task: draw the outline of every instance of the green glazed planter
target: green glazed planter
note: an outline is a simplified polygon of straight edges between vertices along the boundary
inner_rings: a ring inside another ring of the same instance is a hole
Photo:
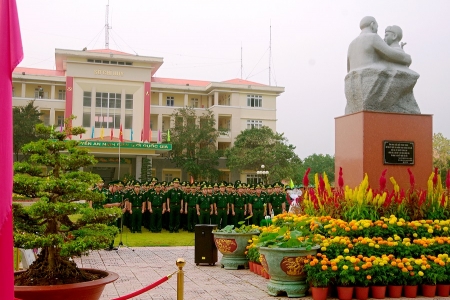
[[[267,286],[268,294],[272,296],[278,296],[281,292],[286,292],[288,297],[304,297],[309,287],[306,283],[306,275],[303,270],[304,265],[303,261],[307,255],[315,255],[320,246],[314,246],[309,250],[302,248],[278,248],[260,247],[259,250],[261,263],[270,276],[270,280]]]
[[[245,254],[246,248],[248,244],[248,240],[250,240],[254,234],[252,233],[235,233],[213,232],[214,236],[214,241],[218,250],[222,253],[223,256],[220,262],[221,266],[226,269],[231,269],[236,270],[240,267],[249,268],[248,260]]]

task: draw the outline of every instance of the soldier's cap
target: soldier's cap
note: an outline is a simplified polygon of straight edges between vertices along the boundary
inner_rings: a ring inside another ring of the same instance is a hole
[[[160,182],[156,182],[154,186],[156,189],[156,187],[160,188],[161,187],[161,183]]]
[[[219,187],[218,183],[214,183],[214,186],[212,187]]]
[[[174,184],[173,180],[172,182],[169,183],[169,186],[173,186]]]
[[[284,186],[285,190],[291,190],[291,187],[288,185],[286,185]]]
[[[220,187],[225,187],[226,186],[222,181],[219,186]],[[215,186],[216,186],[216,185],[215,184]]]
[[[229,188],[233,188],[235,186],[231,183],[228,183],[227,187]]]
[[[238,183],[238,185],[237,183],[235,187],[239,189],[239,188],[243,188],[242,184],[240,183]]]
[[[166,181],[162,181],[161,184],[163,186],[167,186],[167,182]]]
[[[199,184],[199,182],[195,181],[194,180],[194,184],[197,185]]]
[[[235,185],[241,184],[242,183],[241,180],[236,180],[235,183]]]
[[[278,187],[282,187],[281,186],[279,182],[275,182],[273,185],[274,188]]]
[[[272,184],[267,184],[269,185],[266,185],[267,190],[268,189],[272,189],[273,188]]]
[[[134,184],[133,184],[136,188],[136,186],[139,187],[142,185],[138,182],[140,181],[134,181]]]
[[[197,187],[197,183],[195,182],[191,184],[190,187],[193,188]]]
[[[207,189],[208,188],[206,184],[205,184],[201,186],[202,191],[203,189]]]
[[[174,182],[180,183],[180,178],[176,177],[172,180],[172,183],[176,183]]]
[[[263,187],[259,184],[256,184],[255,189],[260,189]]]
[[[185,182],[184,180],[182,183],[181,181],[181,186],[184,186],[184,188],[187,184],[186,180]]]
[[[159,181],[158,178],[154,177],[152,177],[151,182],[158,182]]]
[[[214,187],[210,184],[208,184],[208,189],[212,189]]]

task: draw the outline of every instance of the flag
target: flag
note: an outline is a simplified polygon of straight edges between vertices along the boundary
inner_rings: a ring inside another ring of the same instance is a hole
[[[13,122],[12,117],[12,72],[23,58],[23,53],[19,23],[16,4],[16,0],[0,0],[0,105],[0,128],[2,128],[2,141],[0,144],[0,177],[3,187],[0,191],[0,264],[0,299],[14,299],[14,280],[13,273],[14,271],[13,260],[12,191],[13,181],[13,140],[12,136],[13,130],[12,126]]]
[[[100,135],[100,139],[103,140],[104,134],[104,129],[105,128],[101,127]]]
[[[120,142],[123,142],[123,135],[122,124],[120,124],[119,138]]]
[[[167,133],[167,141],[170,142],[170,130],[168,130]]]
[[[132,142],[133,138],[133,130],[131,127],[130,134],[130,139]]]
[[[60,132],[64,131],[63,130],[63,127],[61,122],[60,127]]]
[[[114,135],[114,131],[113,128],[111,128],[110,133],[110,140],[113,140]]]
[[[94,125],[91,129],[91,139],[95,138],[94,137],[94,134],[95,130]]]
[[[143,128],[141,131],[141,138],[140,139],[142,143],[143,141]]]
[[[193,184],[194,183],[194,179],[192,175],[190,177],[190,184]]]
[[[161,143],[161,130],[158,130],[158,143]]]
[[[54,130],[54,126],[52,123],[51,128],[50,138],[52,139],[53,137]]]
[[[290,179],[290,184],[289,185],[291,189],[294,188],[294,184],[292,179]]]
[[[149,133],[149,141],[148,142],[150,143],[152,139],[152,131],[150,128]]]

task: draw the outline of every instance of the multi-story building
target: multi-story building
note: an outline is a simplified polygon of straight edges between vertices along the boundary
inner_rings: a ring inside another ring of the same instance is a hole
[[[241,79],[235,79],[218,82],[183,79],[161,78],[154,76],[163,63],[163,58],[133,55],[109,49],[80,51],[76,50],[55,49],[56,70],[17,67],[13,73],[13,106],[24,106],[31,100],[35,100],[34,104],[41,111],[43,122],[56,128],[64,126],[64,119],[72,115],[77,117],[73,122],[73,126],[84,126],[86,135],[71,138],[86,141],[82,144],[95,155],[99,162],[91,171],[99,174],[107,181],[121,177],[127,174],[140,178],[143,157],[151,159],[152,174],[162,180],[170,180],[174,177],[179,177],[187,181],[190,175],[173,165],[165,154],[169,148],[160,143],[161,132],[167,132],[172,123],[170,116],[175,109],[190,106],[201,112],[208,108],[214,112],[218,129],[227,129],[227,134],[221,134],[217,141],[218,150],[232,147],[235,138],[242,130],[254,127],[267,126],[276,131],[276,99],[284,91],[283,87],[269,86]],[[226,166],[225,157],[219,164],[221,180],[232,181],[239,179],[244,182],[256,176],[256,170],[250,170],[239,173],[230,171]],[[109,141],[118,141],[121,124],[124,140],[140,144],[124,143],[120,149],[117,144]]]

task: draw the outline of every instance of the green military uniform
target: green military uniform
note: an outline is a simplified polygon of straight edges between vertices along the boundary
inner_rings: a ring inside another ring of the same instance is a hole
[[[194,232],[194,228],[198,220],[196,207],[198,195],[195,191],[193,191],[188,194],[186,194],[186,198],[185,200],[187,204],[187,228],[188,232]]]
[[[281,193],[273,193],[271,196],[270,201],[274,215],[277,215],[282,213],[283,211],[282,206],[286,201],[286,196],[285,194],[280,192]]]
[[[153,232],[161,232],[162,228],[162,215],[163,207],[166,201],[166,197],[165,193],[161,191],[157,192],[156,191],[150,194],[149,202],[151,202],[151,207],[152,211],[150,215],[150,230]]]
[[[92,204],[92,208],[96,209],[100,209],[104,207],[102,206],[108,203],[111,192],[108,189],[104,188],[100,189],[97,187],[92,190],[92,191],[96,193],[100,193],[104,195],[104,199],[101,201],[93,202]]]
[[[116,191],[112,193],[110,193],[108,203],[113,204],[118,203],[122,204],[123,198],[122,192]],[[116,224],[116,226],[120,229],[118,230],[122,230],[121,225],[122,227],[122,217],[117,219]]]
[[[213,206],[213,200],[211,195],[208,195],[202,194],[198,196],[197,201],[197,210],[199,214],[199,224],[210,224],[210,217],[213,209],[212,204]]]
[[[214,199],[215,197],[216,215],[216,219],[218,226],[219,229],[226,227],[228,222],[229,204],[229,199],[227,194],[219,192],[220,193],[216,193]]]
[[[180,220],[181,214],[180,210],[182,209],[184,193],[183,192],[180,188],[173,188],[167,192],[167,208],[170,209],[169,220],[169,231],[172,232],[178,232],[180,225]],[[173,182],[179,182],[179,178],[175,178]]]
[[[251,210],[253,215],[252,220],[253,224],[258,225],[259,227],[261,220],[265,219],[264,218],[264,204],[267,204],[267,197],[265,194],[261,193],[260,195],[256,194],[252,197],[250,199],[249,204],[251,204],[252,208]]]
[[[235,215],[234,222],[234,226],[238,228],[238,223],[245,220],[245,210],[247,203],[247,195],[237,193],[233,195],[231,202],[234,208]]]
[[[131,231],[132,233],[136,232],[141,233],[142,231],[141,226],[142,228],[142,216],[143,204],[145,200],[144,198],[144,194],[139,192],[133,191],[131,191],[128,198],[130,202],[132,215],[131,213]]]

